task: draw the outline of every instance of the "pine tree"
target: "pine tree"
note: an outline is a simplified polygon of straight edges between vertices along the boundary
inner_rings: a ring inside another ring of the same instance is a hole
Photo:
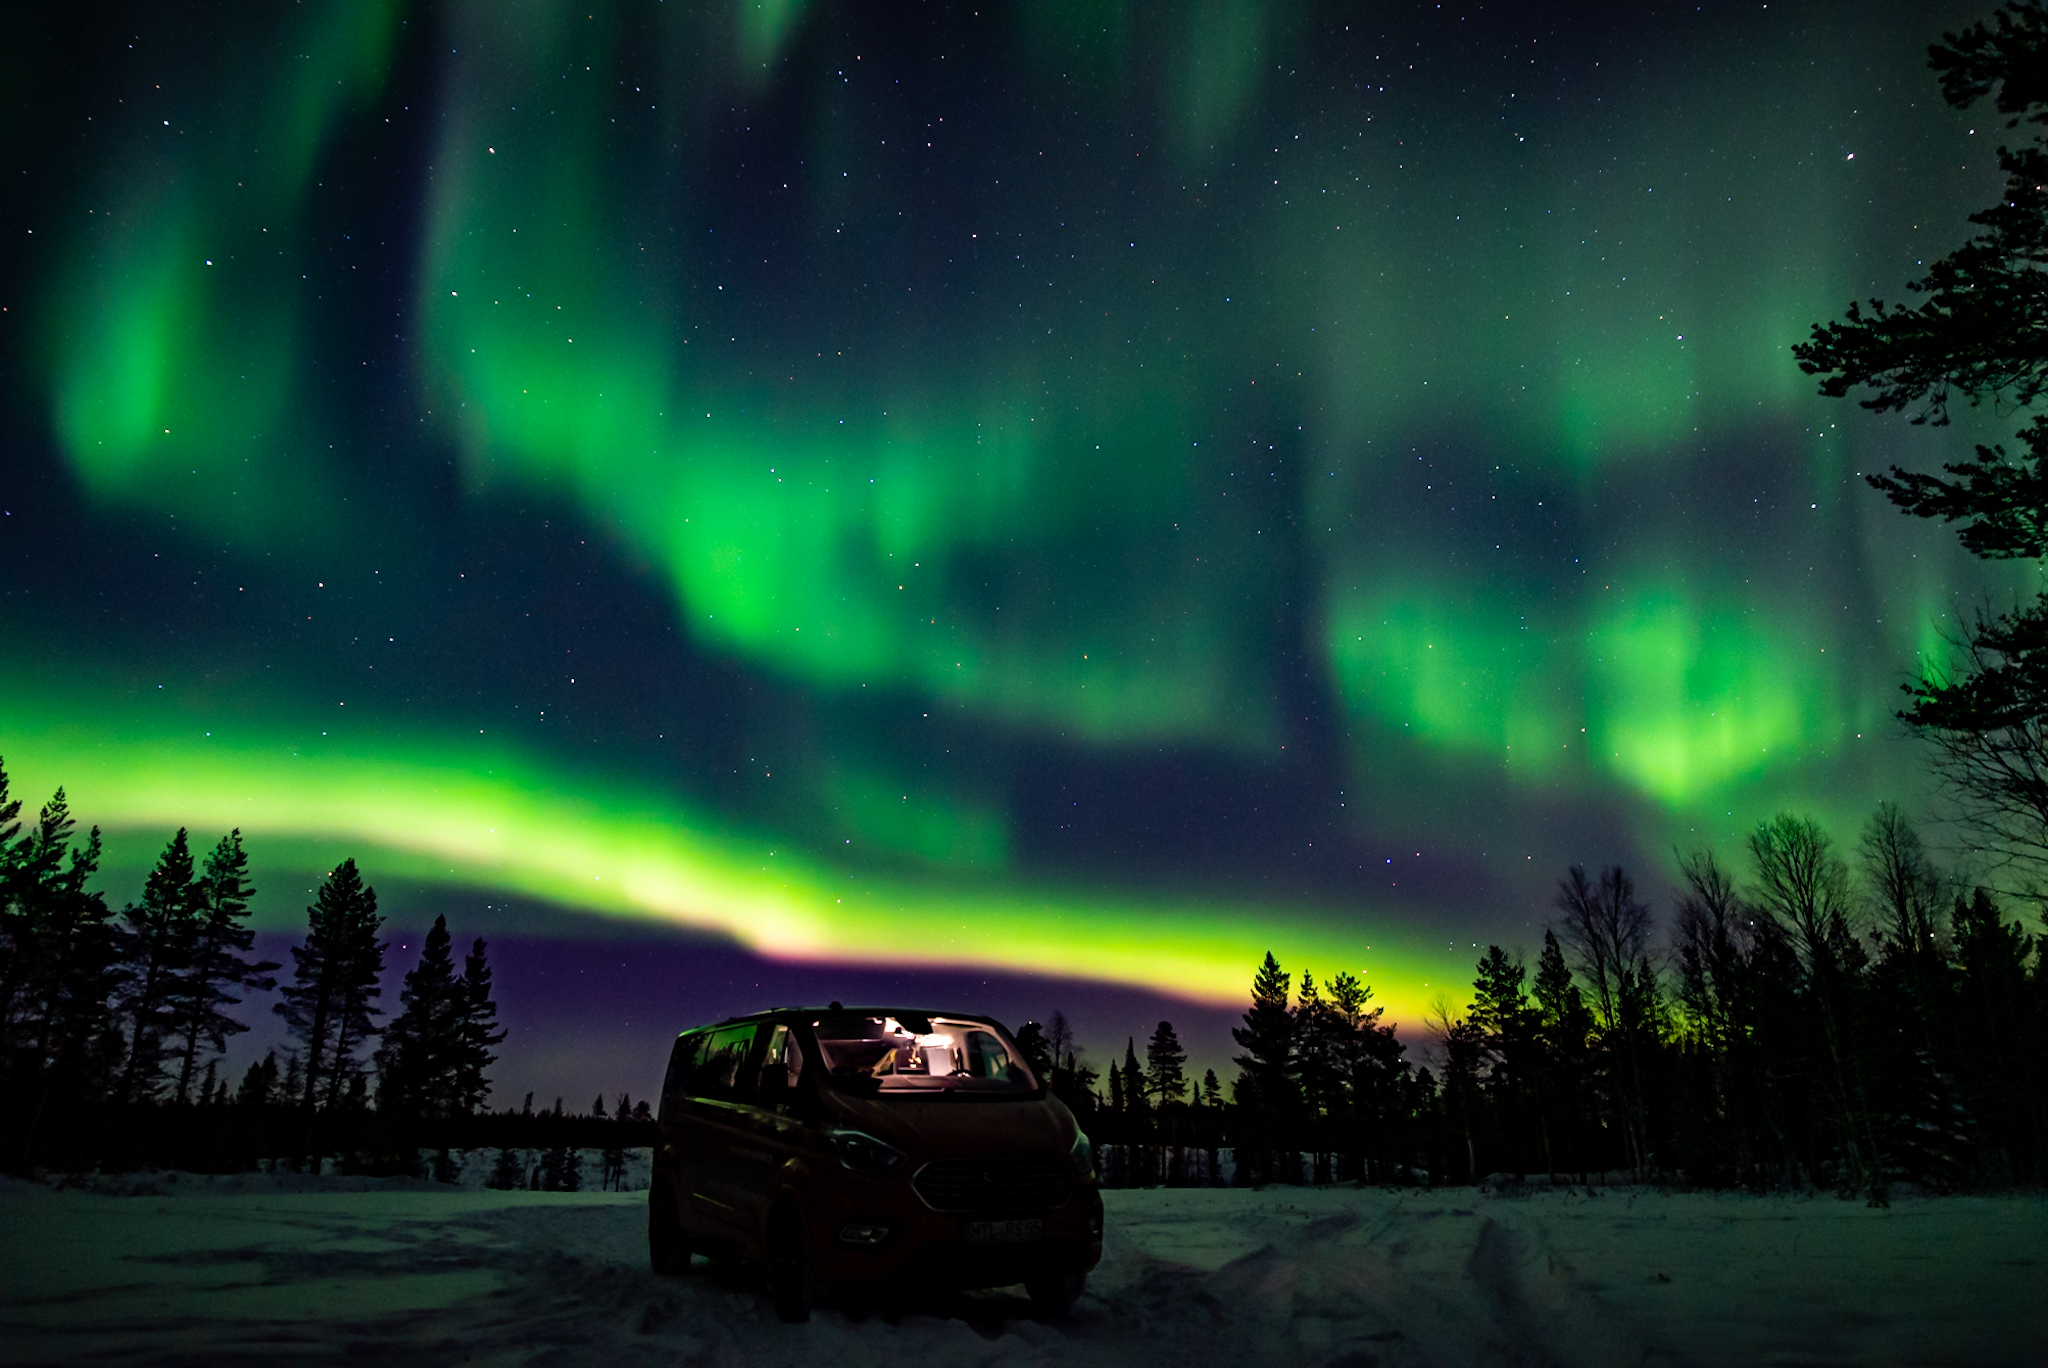
[[[123,986],[122,943],[105,899],[85,886],[97,871],[102,847],[99,829],[93,828],[83,843],[73,843],[75,827],[62,787],[41,810],[34,829],[7,848],[5,902],[8,985],[4,1032],[6,1081],[16,1115],[25,1117],[20,1162],[33,1154],[42,1117],[51,1108],[99,1100],[117,1087],[126,1055],[111,1002]]]
[[[126,1100],[154,1100],[163,1089],[162,1068],[176,1052],[171,1040],[181,1019],[181,991],[191,968],[199,922],[193,865],[186,829],[180,827],[148,875],[140,903],[131,903],[124,909],[124,949],[129,968],[128,984],[121,1005],[128,1027],[128,1051],[119,1089]]]
[[[1148,1043],[1144,1084],[1157,1102],[1157,1124],[1164,1168],[1163,1179],[1169,1186],[1185,1182],[1185,1164],[1179,1137],[1182,1121],[1172,1112],[1177,1112],[1187,1089],[1185,1073],[1186,1054],[1170,1022],[1160,1021]]]
[[[377,914],[375,891],[363,883],[352,858],[331,872],[308,911],[309,929],[303,945],[293,947],[294,983],[279,990],[283,1000],[274,1008],[304,1048],[302,1093],[296,1100],[307,1110],[337,1107],[347,1100],[363,1076],[358,1051],[373,1029],[385,945],[376,938],[383,919]]]
[[[445,916],[438,916],[423,941],[419,963],[404,976],[399,1012],[387,1026],[375,1058],[379,1072],[379,1109],[410,1118],[441,1118],[455,1113],[459,1109],[458,1081],[469,1003],[465,988],[456,980]]]
[[[1171,1023],[1160,1021],[1149,1042],[1146,1059],[1148,1067],[1147,1084],[1161,1106],[1181,1101],[1187,1090],[1185,1071],[1186,1054]]]
[[[1893,467],[1864,477],[1907,514],[1958,525],[1961,544],[1979,558],[2041,561],[2048,551],[2048,416],[2037,411],[2048,394],[2048,294],[2039,287],[2048,256],[2048,96],[2048,7],[2039,0],[2012,0],[1995,11],[1995,21],[1949,34],[1929,54],[1948,104],[1961,111],[1992,95],[2008,129],[2029,128],[2023,145],[1996,149],[2006,185],[1998,203],[1969,217],[1981,230],[1906,287],[1926,298],[1916,307],[1850,304],[1845,321],[1814,326],[1810,341],[1793,348],[1803,371],[1821,377],[1821,393],[1838,398],[1867,388],[1864,408],[1911,414],[1913,423],[1946,424],[1955,399],[1977,408],[1988,400],[1999,417],[2031,412],[2032,420],[2016,434],[2021,451],[1978,444],[1975,458],[1945,465],[1940,476]],[[2041,803],[2048,753],[2048,596],[1999,615],[1986,610],[1961,629],[1956,660],[1930,668],[1908,690],[1911,702],[1900,717],[1934,743],[1938,764],[1975,845],[2020,868],[2035,885],[2048,864],[2048,812]]]
[[[248,863],[238,828],[221,838],[209,855],[194,888],[196,922],[190,956],[178,987],[177,1033],[181,1041],[176,1097],[185,1099],[202,1045],[217,1055],[226,1051],[228,1039],[250,1028],[223,1010],[241,1003],[237,990],[271,991],[276,983],[270,972],[280,967],[277,963],[246,958],[254,942],[254,930],[247,923],[254,891],[247,879]]]
[[[477,937],[466,957],[460,983],[463,1011],[450,1086],[456,1114],[469,1115],[485,1105],[490,1091],[489,1071],[507,1033],[496,1025],[497,1006],[493,998],[492,973],[488,963],[486,941]]]

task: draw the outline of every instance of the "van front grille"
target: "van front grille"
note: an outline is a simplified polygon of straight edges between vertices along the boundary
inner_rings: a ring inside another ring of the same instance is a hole
[[[1035,1212],[1051,1210],[1066,1203],[1076,1182],[1069,1164],[1055,1157],[1042,1156],[934,1161],[923,1166],[913,1178],[913,1188],[927,1205],[942,1212]]]

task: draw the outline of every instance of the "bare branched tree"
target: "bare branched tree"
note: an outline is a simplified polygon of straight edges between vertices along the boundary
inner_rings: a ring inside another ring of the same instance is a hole
[[[1819,1017],[1828,1104],[1834,1114],[1849,1182],[1868,1193],[1874,1205],[1887,1203],[1887,1187],[1876,1123],[1864,1079],[1861,1041],[1856,1036],[1856,987],[1863,969],[1863,951],[1851,928],[1855,899],[1847,864],[1833,852],[1831,838],[1817,821],[1792,814],[1780,814],[1753,831],[1748,842],[1756,873],[1758,907],[1782,927],[1807,979],[1807,987]]]
[[[1594,1006],[1602,1032],[1613,1032],[1622,1025],[1629,989],[1642,968],[1650,967],[1651,915],[1649,907],[1636,899],[1633,882],[1618,865],[1604,870],[1596,884],[1581,866],[1573,866],[1561,882],[1555,905],[1563,914],[1559,932],[1575,961],[1574,966],[1593,988]]]
[[[1895,803],[1881,802],[1868,822],[1862,840],[1863,871],[1883,919],[1883,932],[1905,951],[1923,954],[1935,948],[1944,890],[1942,880],[1928,856],[1920,836]]]
[[[1631,1165],[1639,1178],[1647,1173],[1650,1161],[1644,1074],[1644,1052],[1655,1048],[1658,1005],[1657,964],[1651,948],[1651,909],[1636,898],[1633,882],[1618,865],[1604,869],[1596,883],[1582,867],[1574,866],[1560,882],[1555,904],[1562,914],[1558,930],[1577,970],[1591,987],[1613,1110],[1626,1139]]]

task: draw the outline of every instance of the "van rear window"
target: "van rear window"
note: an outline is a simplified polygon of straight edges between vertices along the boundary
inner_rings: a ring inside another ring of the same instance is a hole
[[[846,1090],[887,1095],[954,1094],[1029,1095],[1037,1089],[1036,1079],[999,1032],[983,1022],[942,1018],[843,1015],[821,1017],[812,1025],[820,1056],[832,1084]]]

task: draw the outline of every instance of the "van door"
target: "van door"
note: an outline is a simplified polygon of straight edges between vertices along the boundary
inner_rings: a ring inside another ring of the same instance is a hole
[[[746,1115],[758,1080],[758,1039],[765,1033],[760,1022],[747,1022],[714,1029],[708,1035],[690,1083],[682,1164],[690,1180],[691,1225],[716,1239],[745,1243],[751,1231],[742,1198],[744,1184],[736,1166],[747,1161],[749,1136]]]
[[[752,1103],[733,1115],[742,1136],[735,1138],[731,1152],[734,1206],[747,1230],[764,1234],[782,1163],[802,1147],[805,1131],[798,1104],[804,1059],[798,1042],[787,1023],[774,1023],[767,1027]]]

